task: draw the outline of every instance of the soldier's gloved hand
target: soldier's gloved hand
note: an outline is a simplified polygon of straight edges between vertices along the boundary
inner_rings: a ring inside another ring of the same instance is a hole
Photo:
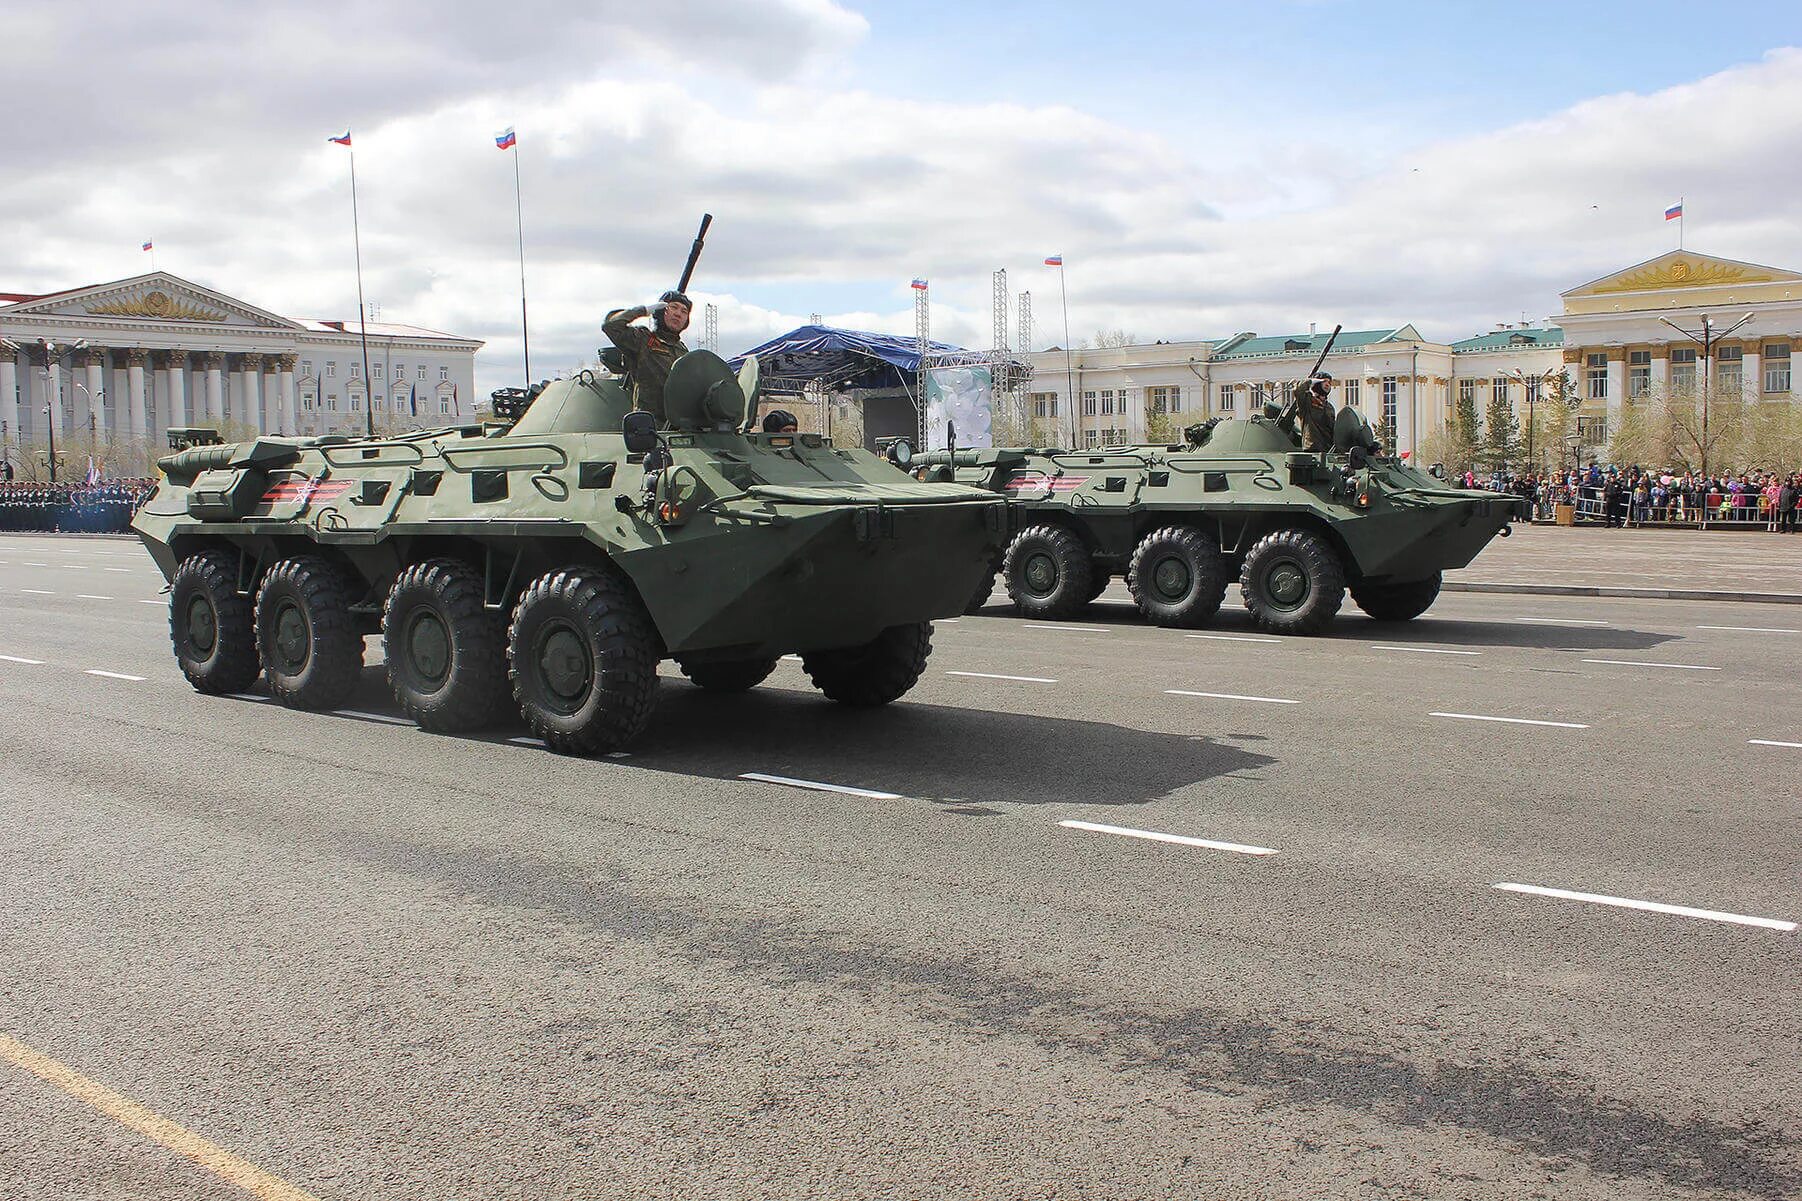
[[[643,307],[646,315],[656,322],[661,322],[663,312],[666,307],[664,302],[660,300],[646,303]]]

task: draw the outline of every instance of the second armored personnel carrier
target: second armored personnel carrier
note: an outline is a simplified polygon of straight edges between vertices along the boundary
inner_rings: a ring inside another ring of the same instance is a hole
[[[698,350],[676,361],[664,391],[668,428],[632,407],[619,381],[585,372],[498,404],[501,421],[380,438],[261,438],[246,444],[192,444],[161,460],[164,478],[133,524],[170,584],[170,629],[179,669],[203,693],[240,693],[263,675],[276,700],[295,708],[337,707],[360,678],[366,635],[380,634],[390,683],[401,709],[435,731],[479,727],[516,712],[552,750],[589,754],[621,747],[647,723],[657,693],[659,661],[670,657],[697,686],[730,693],[755,687],[791,652],[827,697],[851,705],[885,705],[913,687],[930,653],[932,619],[958,613],[1008,536],[1006,503],[990,491],[908,480],[868,451],[837,447],[815,435],[748,433],[756,395],[755,361],[736,377],[717,356]]]
[[[1112,577],[1123,576],[1141,613],[1159,626],[1198,627],[1213,619],[1235,579],[1254,623],[1274,633],[1320,633],[1338,612],[1348,591],[1361,610],[1381,621],[1405,621],[1421,615],[1438,596],[1443,571],[1464,566],[1519,512],[1520,498],[1452,488],[1396,458],[1377,455],[1367,427],[1355,410],[1340,411],[1333,451],[1306,452],[1275,414],[1191,426],[1184,444],[1075,451],[1030,448],[936,451],[915,456],[917,478],[970,483],[1007,497],[1019,510],[1019,531],[972,598],[972,608],[987,602],[998,570],[1018,612],[1040,619],[1072,618],[1101,593]]]

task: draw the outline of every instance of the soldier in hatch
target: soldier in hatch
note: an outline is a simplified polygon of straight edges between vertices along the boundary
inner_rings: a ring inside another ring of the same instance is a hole
[[[1334,446],[1334,427],[1336,411],[1330,399],[1330,392],[1336,382],[1331,375],[1322,370],[1298,386],[1293,414],[1284,425],[1291,434],[1295,434],[1294,423],[1296,416],[1300,420],[1302,449],[1310,451],[1332,450]]]
[[[688,296],[678,291],[665,291],[656,303],[609,312],[603,325],[605,336],[623,352],[630,377],[635,408],[653,413],[660,426],[667,421],[663,398],[664,387],[675,360],[689,351],[679,336],[690,324],[692,306]],[[648,316],[652,323],[651,328],[645,329],[633,323]]]

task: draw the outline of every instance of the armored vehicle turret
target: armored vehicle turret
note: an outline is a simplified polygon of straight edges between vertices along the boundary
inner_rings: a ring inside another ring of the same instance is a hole
[[[785,654],[798,654],[814,684],[836,702],[880,706],[905,694],[924,670],[933,619],[958,613],[1008,536],[1006,504],[990,491],[909,480],[867,451],[838,447],[815,435],[747,433],[756,398],[755,362],[737,377],[713,354],[698,350],[677,360],[666,387],[667,428],[632,407],[618,380],[586,372],[496,401],[502,421],[378,438],[270,438],[224,446],[198,438],[160,462],[164,478],[133,524],[170,584],[171,634],[179,669],[204,693],[240,693],[263,675],[276,699],[292,707],[326,709],[342,704],[361,673],[365,635],[380,634],[390,683],[401,709],[433,731],[478,728],[517,713],[555,751],[597,753],[625,745],[651,716],[660,659],[671,659],[699,687],[733,693],[758,685]]]
[[[1321,632],[1341,608],[1346,591],[1366,614],[1383,621],[1407,621],[1425,612],[1438,595],[1443,571],[1465,566],[1522,509],[1519,497],[1451,488],[1397,458],[1380,455],[1361,416],[1349,409],[1338,413],[1332,448],[1304,452],[1295,433],[1275,413],[1190,426],[1184,443],[1074,451],[1029,448],[935,451],[914,456],[916,478],[970,483],[1011,499],[1019,528],[1005,554],[994,563],[1018,612],[1039,619],[1072,618],[1121,575],[1145,618],[1161,626],[1199,627],[1213,619],[1235,579],[1254,623],[1271,632],[1309,634]],[[972,608],[988,601],[994,572],[975,592]]]

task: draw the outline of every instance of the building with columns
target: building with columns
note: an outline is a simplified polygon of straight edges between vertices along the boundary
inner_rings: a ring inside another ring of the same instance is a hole
[[[414,428],[466,420],[474,410],[474,357],[482,342],[413,326],[371,322],[368,326],[368,379],[357,323],[286,318],[164,272],[46,294],[0,293],[0,449],[17,465],[44,451],[53,431],[61,450],[96,455],[114,475],[138,473],[165,447],[169,427],[230,424],[252,434],[304,435],[362,431],[371,415],[378,429]]]
[[[1684,250],[1668,253],[1562,292],[1563,314],[1542,324],[1502,323],[1487,332],[1447,344],[1423,338],[1413,326],[1342,332],[1324,366],[1341,384],[1335,400],[1362,408],[1374,428],[1388,422],[1398,449],[1411,453],[1434,431],[1445,429],[1462,397],[1474,401],[1480,417],[1501,394],[1524,423],[1550,377],[1566,372],[1582,391],[1576,426],[1586,452],[1602,456],[1627,404],[1663,389],[1695,388],[1706,380],[1714,397],[1752,403],[1795,402],[1790,362],[1802,335],[1802,273],[1715,257]],[[1031,354],[1034,375],[1027,415],[1062,441],[1084,447],[1143,440],[1153,425],[1168,430],[1216,415],[1244,415],[1267,401],[1282,403],[1284,387],[1303,375],[1326,342],[1326,334],[1312,331],[1272,336],[1243,333],[1227,338],[1073,350],[1051,349]],[[1699,332],[1704,314],[1720,332],[1749,314],[1750,320],[1709,355],[1665,321]]]

